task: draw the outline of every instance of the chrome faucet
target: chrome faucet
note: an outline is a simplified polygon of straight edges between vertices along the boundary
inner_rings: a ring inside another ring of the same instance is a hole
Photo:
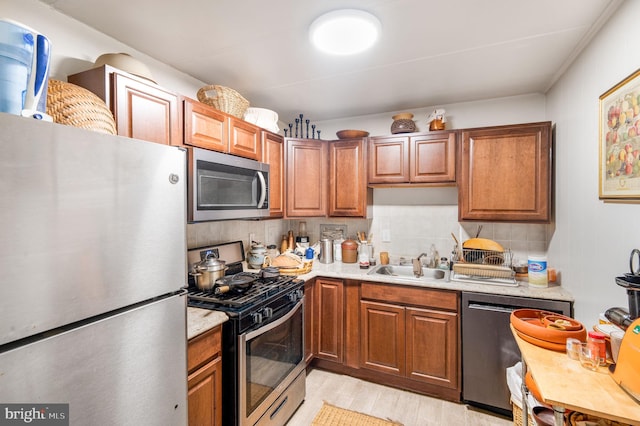
[[[413,272],[416,278],[423,276],[422,265],[420,260],[423,256],[427,256],[429,254],[425,253],[421,253],[417,258],[412,260],[413,270]]]

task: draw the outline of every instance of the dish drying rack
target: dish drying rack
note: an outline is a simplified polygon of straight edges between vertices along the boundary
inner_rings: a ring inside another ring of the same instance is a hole
[[[452,268],[451,279],[456,281],[509,286],[517,286],[518,284],[515,278],[515,272],[512,267],[513,256],[510,250],[506,250],[502,252],[477,249],[463,249],[457,255]]]

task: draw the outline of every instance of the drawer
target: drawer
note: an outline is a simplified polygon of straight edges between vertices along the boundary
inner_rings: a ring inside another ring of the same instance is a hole
[[[200,335],[195,337],[188,342],[187,357],[188,372],[190,373],[197,368],[203,365],[209,361],[219,356],[221,349],[221,332],[222,326],[218,326]]]
[[[376,300],[384,302],[392,302],[406,305],[439,308],[447,310],[458,311],[458,293],[453,291],[425,289],[427,288],[396,285],[395,284],[389,285],[364,282],[361,285],[361,299]]]

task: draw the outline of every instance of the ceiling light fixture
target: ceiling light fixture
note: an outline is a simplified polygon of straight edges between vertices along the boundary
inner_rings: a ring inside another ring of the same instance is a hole
[[[380,22],[376,17],[369,13],[364,11],[352,9],[345,9],[329,12],[319,17],[310,25],[310,38],[312,43],[320,50],[326,53],[338,55],[349,55],[359,53],[371,47],[377,40],[379,36],[381,28]]]

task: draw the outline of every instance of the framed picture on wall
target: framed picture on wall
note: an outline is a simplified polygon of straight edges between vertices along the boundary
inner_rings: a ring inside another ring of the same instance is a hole
[[[640,69],[630,75],[599,97],[599,198],[605,200],[609,199],[626,200],[640,200]]]

